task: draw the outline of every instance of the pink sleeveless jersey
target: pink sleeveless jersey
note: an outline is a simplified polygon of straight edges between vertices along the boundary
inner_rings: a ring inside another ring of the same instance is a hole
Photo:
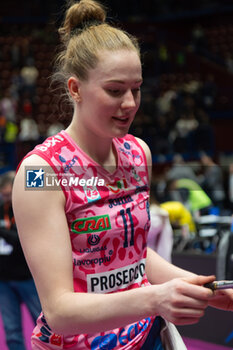
[[[133,136],[127,135],[123,138],[114,138],[113,142],[118,158],[118,166],[113,172],[109,172],[100,166],[81,150],[64,130],[58,134],[49,138],[42,144],[37,146],[28,155],[37,154],[48,162],[56,174],[55,184],[63,189],[66,199],[66,216],[69,227],[72,246],[74,292],[103,293],[111,293],[143,287],[149,284],[145,274],[146,244],[150,221],[148,195],[148,171],[144,151]],[[95,334],[80,334],[68,336],[53,333],[46,321],[43,312],[38,319],[32,338],[32,348],[35,349],[112,350],[140,349],[145,340],[155,317],[149,317],[123,327]],[[51,176],[46,179],[46,169],[43,180],[48,189],[52,181]]]

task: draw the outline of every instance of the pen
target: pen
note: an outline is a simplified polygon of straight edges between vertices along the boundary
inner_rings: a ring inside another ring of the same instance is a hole
[[[229,280],[231,281],[217,281],[209,283],[204,284],[204,287],[209,288],[214,291],[214,290],[227,289],[233,288],[233,280]]]

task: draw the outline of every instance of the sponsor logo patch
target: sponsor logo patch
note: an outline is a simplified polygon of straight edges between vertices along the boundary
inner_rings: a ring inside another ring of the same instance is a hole
[[[60,142],[64,141],[64,138],[59,135],[57,135],[55,136],[50,138],[45,141],[42,145],[39,145],[35,148],[38,149],[44,152],[48,150],[47,149],[54,146],[58,143],[62,143]]]
[[[128,185],[126,179],[124,178],[120,180],[115,180],[113,183],[107,184],[106,185],[109,190],[114,193],[118,193],[122,190],[126,190],[128,189]]]
[[[120,268],[105,272],[93,274],[87,274],[87,286],[88,292],[93,293],[106,293],[113,292],[117,290],[126,288],[131,285],[142,282],[145,270],[145,259],[139,260],[139,262]]]
[[[132,197],[129,195],[121,197],[118,198],[110,199],[109,200],[109,208],[113,208],[115,206],[126,204],[133,201]]]
[[[99,192],[96,186],[86,186],[88,185],[84,186],[84,190],[86,197],[88,201],[89,202],[93,202],[97,200],[101,199],[100,193]]]
[[[100,242],[100,238],[99,236],[94,234],[95,235],[91,235],[88,239],[88,243],[93,246],[98,244]]]
[[[111,225],[109,216],[108,214],[106,215],[96,216],[84,218],[79,218],[72,222],[71,229],[73,233],[80,234],[99,232],[105,231],[111,229]]]

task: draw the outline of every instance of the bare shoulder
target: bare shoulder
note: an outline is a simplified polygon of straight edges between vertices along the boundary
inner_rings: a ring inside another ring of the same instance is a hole
[[[143,149],[145,153],[147,161],[147,165],[150,166],[152,166],[152,159],[151,152],[149,147],[146,143],[146,142],[139,138],[135,137],[138,142]]]
[[[24,175],[26,175],[26,169],[32,166],[32,167],[49,166],[47,162],[44,159],[37,155],[31,155],[23,160],[20,165],[17,173],[16,176],[17,182],[20,180],[24,180]]]
[[[43,174],[43,169],[47,168],[52,174],[54,171],[44,159],[37,155],[32,155],[23,160],[21,164],[15,177],[12,196],[14,212],[15,212],[16,216],[18,212],[22,214],[27,210],[30,212],[32,209],[40,206],[40,212],[44,211],[43,210],[43,203],[46,203],[54,201],[63,203],[64,194],[63,194],[62,190],[54,191],[48,191],[45,189],[40,190],[32,188],[30,189],[27,188],[27,171],[30,169],[36,170],[38,175],[36,176],[40,176],[40,170]]]

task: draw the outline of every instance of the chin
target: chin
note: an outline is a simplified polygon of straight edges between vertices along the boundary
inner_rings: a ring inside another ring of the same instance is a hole
[[[131,126],[127,126],[127,127],[118,128],[114,128],[112,133],[113,133],[114,136],[112,137],[123,137],[128,134],[130,127]]]
[[[128,134],[129,129],[125,130],[119,130],[116,132],[115,132],[113,137],[116,137],[121,138]]]

